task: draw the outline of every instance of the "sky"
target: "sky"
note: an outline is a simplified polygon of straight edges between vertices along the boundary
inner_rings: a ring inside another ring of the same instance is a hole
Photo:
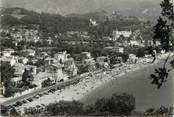
[[[93,12],[97,10],[103,10],[107,9],[108,10],[121,10],[137,8],[147,8],[146,11],[149,7],[154,8],[155,8],[159,7],[159,3],[163,0],[0,0],[1,2],[0,7],[20,7],[39,12],[44,12],[55,13],[63,15],[65,15],[73,13],[83,14],[84,13]],[[146,12],[145,10],[144,12]]]

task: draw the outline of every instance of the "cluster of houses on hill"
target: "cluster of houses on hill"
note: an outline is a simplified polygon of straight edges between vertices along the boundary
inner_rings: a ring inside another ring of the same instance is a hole
[[[10,80],[14,83],[14,87],[19,85],[22,81],[22,79],[23,75],[26,70],[30,71],[33,77],[32,83],[36,85],[38,89],[39,88],[42,88],[42,82],[43,82],[49,78],[50,79],[54,82],[58,82],[65,81],[71,78],[72,78],[78,74],[80,70],[84,70],[84,71],[79,73],[81,73],[88,72],[96,70],[98,68],[108,68],[110,62],[108,57],[104,56],[102,56],[95,58],[92,57],[90,52],[83,52],[78,55],[78,59],[76,58],[72,58],[70,54],[69,54],[65,51],[56,53],[52,56],[48,55],[47,52],[36,52],[36,50],[32,49],[25,49],[20,51],[20,55],[16,55],[13,53],[17,52],[13,49],[8,48],[8,49],[3,50],[1,53],[0,61],[3,62],[9,63],[11,67],[15,68],[14,77]],[[4,92],[4,86],[1,91]],[[3,82],[1,82],[2,87],[3,86]],[[117,50],[121,52],[123,50]]]
[[[3,34],[5,35],[9,35],[4,38],[9,39],[11,39],[12,38],[16,43],[22,41],[35,42],[35,43],[39,41],[40,41],[40,32],[36,29],[31,29],[30,27],[30,29],[23,25],[18,25],[20,26],[13,26],[9,28],[5,29],[1,29],[0,32],[3,36]]]
[[[35,50],[31,49],[28,49],[22,50],[20,56],[13,55],[14,52],[15,54],[15,50],[11,49],[6,49],[1,52],[1,54],[0,61],[3,62],[9,63],[15,70],[14,74],[14,78],[12,78],[12,83],[13,81],[16,86],[22,81],[22,76],[25,71],[26,70],[30,70],[32,75],[33,75],[34,79],[33,83],[39,87],[41,87],[41,83],[48,78],[50,78],[57,82],[61,80],[67,80],[69,76],[70,77],[77,75],[77,68],[75,64],[74,60],[70,55],[65,52],[61,52],[54,55],[54,57],[50,57],[46,52],[40,52],[38,55]],[[41,65],[37,64],[39,63],[43,63]]]

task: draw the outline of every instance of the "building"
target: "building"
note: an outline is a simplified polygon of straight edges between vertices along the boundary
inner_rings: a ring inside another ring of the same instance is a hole
[[[95,58],[89,58],[87,59],[83,59],[82,61],[82,65],[88,67],[88,71],[94,71],[96,68],[96,63],[94,59]]]
[[[124,53],[124,48],[122,47],[115,47],[109,46],[111,47],[105,47],[105,50],[109,51],[113,51],[117,53]]]
[[[14,66],[18,61],[16,57],[12,56],[2,56],[0,59],[1,62],[7,62],[8,63],[12,66]]]
[[[29,59],[25,57],[18,57],[18,63],[27,64],[29,61]]]
[[[109,68],[110,61],[108,57],[104,56],[100,56],[102,57],[97,57],[96,59],[97,67],[102,68]]]
[[[35,56],[36,53],[35,50],[31,49],[24,49],[26,50],[22,50],[22,54],[25,56]]]
[[[62,65],[58,64],[53,64],[49,65],[45,67],[45,71],[46,73],[50,73],[52,78],[56,81],[54,82],[58,82],[63,79],[63,80],[67,80],[66,79],[63,74],[62,67]]]
[[[44,59],[44,64],[46,65],[50,65],[57,62],[56,59],[50,57],[46,57],[48,58]]]
[[[25,69],[31,71],[32,76],[33,75],[36,75],[37,73],[37,67],[33,65],[25,65],[21,63],[16,63],[14,66],[15,71],[14,75],[17,77],[22,77],[23,73],[24,73]]]
[[[6,49],[2,52],[3,56],[9,57],[15,52],[14,49],[13,49],[7,48],[9,49]]]
[[[68,75],[70,77],[76,76],[78,71],[78,69],[73,58],[70,58],[64,62],[64,70]]]
[[[117,31],[113,31],[113,39],[114,41],[118,39],[120,36],[124,36],[124,37],[128,38],[132,35],[132,31],[131,30],[129,31],[121,31],[115,30]]]
[[[90,20],[90,25],[95,26],[99,25],[97,23],[97,21],[90,19],[89,22]]]
[[[129,58],[127,62],[132,63],[136,63],[138,59],[139,58],[135,56],[137,55],[131,54],[129,54]]]
[[[85,59],[90,59],[91,57],[91,53],[89,52],[82,52],[81,55],[82,60]]]
[[[60,52],[54,55],[54,59],[58,61],[58,62],[62,64],[63,63],[68,59],[69,56],[70,58],[70,54],[66,54],[68,53],[65,51],[64,52]]]

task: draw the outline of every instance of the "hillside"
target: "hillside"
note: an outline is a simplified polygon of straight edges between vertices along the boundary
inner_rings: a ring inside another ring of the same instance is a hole
[[[16,25],[20,24],[27,25],[31,25],[36,24],[34,25],[39,25],[42,30],[46,30],[50,32],[63,32],[69,30],[84,30],[88,28],[89,21],[84,19],[80,19],[76,17],[64,17],[60,15],[56,14],[43,13],[39,13],[32,11],[27,10],[22,8],[1,8],[1,12],[0,10],[1,16],[1,23],[2,27],[4,27]]]
[[[69,17],[76,17],[82,19],[88,19],[86,20],[92,19],[100,22],[104,20],[108,15],[108,13],[106,11],[102,10],[103,11],[92,12],[84,14],[70,14],[66,16]]]

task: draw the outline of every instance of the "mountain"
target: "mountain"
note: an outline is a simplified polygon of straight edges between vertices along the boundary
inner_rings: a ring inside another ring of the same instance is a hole
[[[103,21],[108,15],[108,13],[106,11],[102,10],[100,11],[92,12],[84,14],[70,14],[65,16],[68,17],[76,17],[82,19],[88,19],[86,20],[92,19],[98,21]]]
[[[49,32],[64,32],[70,30],[83,30],[88,28],[89,22],[88,20],[76,18],[77,17],[66,17],[56,14],[43,13],[39,13],[32,11],[27,10],[22,8],[1,8],[1,12],[0,10],[1,16],[1,25],[5,27],[8,26],[18,25],[20,24],[29,26],[33,25],[37,25],[39,26],[41,30],[45,30]]]

